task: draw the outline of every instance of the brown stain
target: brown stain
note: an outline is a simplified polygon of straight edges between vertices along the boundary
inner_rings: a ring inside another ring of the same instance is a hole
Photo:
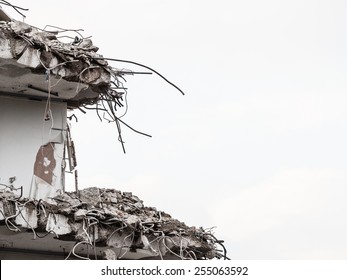
[[[43,180],[49,184],[52,185],[54,172],[53,174],[53,171],[56,166],[56,161],[54,157],[54,143],[49,142],[45,145],[42,145],[39,149],[37,153],[35,162],[34,167],[34,175],[35,175]]]

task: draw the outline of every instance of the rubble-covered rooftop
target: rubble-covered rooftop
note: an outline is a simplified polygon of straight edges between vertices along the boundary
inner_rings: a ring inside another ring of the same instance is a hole
[[[8,187],[4,187],[0,192],[0,220],[2,224],[2,235],[7,235],[8,240],[23,232],[30,235],[32,250],[38,249],[41,243],[49,235],[56,240],[69,241],[70,245],[64,246],[65,258],[98,259],[201,259],[226,258],[226,252],[222,242],[216,239],[210,230],[205,230],[201,228],[190,227],[172,217],[168,214],[151,207],[146,207],[140,199],[131,193],[123,192],[112,189],[89,188],[74,192],[68,192],[60,194],[53,198],[51,202],[30,200],[22,198],[13,191]],[[62,253],[61,245],[49,250]],[[6,234],[3,232],[6,225]]]
[[[51,94],[53,99],[66,101],[69,108],[76,108],[88,104],[93,104],[100,100],[112,101],[115,105],[122,106],[121,101],[124,92],[124,88],[120,79],[124,74],[131,74],[131,71],[126,72],[112,68],[102,56],[97,53],[98,49],[89,38],[83,38],[79,30],[74,30],[76,36],[65,43],[58,39],[65,36],[63,32],[70,31],[55,27],[56,31],[49,31],[40,29],[19,21],[0,21],[0,91],[13,94],[19,94],[23,96],[48,98],[47,94]]]

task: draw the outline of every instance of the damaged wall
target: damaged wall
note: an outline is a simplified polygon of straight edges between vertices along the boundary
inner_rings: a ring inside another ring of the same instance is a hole
[[[48,196],[54,196],[57,190],[63,189],[64,174],[62,170],[63,157],[66,123],[66,115],[67,107],[66,103],[50,102],[51,113],[48,120],[44,121],[47,102],[0,96],[0,126],[1,130],[0,145],[0,183],[5,184],[9,184],[9,177],[16,177],[16,186],[23,186],[23,196],[37,199],[44,198]]]

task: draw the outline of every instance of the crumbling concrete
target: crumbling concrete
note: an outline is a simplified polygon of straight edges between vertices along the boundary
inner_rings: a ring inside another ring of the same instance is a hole
[[[81,190],[78,192],[63,193],[53,198],[54,203],[24,199],[19,199],[7,188],[0,192],[0,218],[10,230],[15,232],[29,229],[35,234],[44,232],[52,234],[58,239],[64,240],[68,239],[76,242],[70,252],[69,256],[87,258],[76,253],[76,246],[87,246],[91,249],[100,247],[104,248],[99,255],[92,258],[120,259],[129,258],[129,254],[133,254],[131,258],[186,259],[207,259],[224,257],[217,248],[221,243],[210,232],[200,228],[190,227],[172,217],[168,214],[151,207],[144,206],[143,201],[131,193],[123,192],[112,189],[100,189],[95,187]]]
[[[90,39],[77,37],[66,44],[58,39],[59,31],[48,31],[39,29],[19,21],[0,21],[0,77],[4,78],[5,83],[0,82],[1,86],[1,91],[16,94],[20,93],[26,96],[39,96],[46,97],[48,92],[53,95],[53,99],[66,101],[69,108],[76,108],[88,104],[94,104],[99,100],[105,98],[112,101],[121,106],[123,92],[119,86],[118,78],[122,76],[122,72],[109,66],[102,56],[97,53],[98,47],[94,46]],[[48,79],[51,86],[47,86]]]

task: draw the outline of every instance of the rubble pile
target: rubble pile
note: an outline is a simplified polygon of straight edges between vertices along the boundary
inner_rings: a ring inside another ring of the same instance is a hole
[[[19,21],[0,21],[0,61],[8,67],[16,68],[15,70],[23,75],[30,72],[45,77],[46,80],[51,79],[52,84],[61,83],[60,78],[70,83],[63,92],[54,92],[53,87],[47,89],[53,94],[58,97],[63,97],[67,101],[69,108],[76,108],[88,104],[94,104],[100,100],[105,99],[114,102],[114,106],[122,106],[122,96],[124,92],[122,84],[119,80],[124,73],[120,70],[110,67],[107,62],[101,55],[97,53],[98,49],[89,38],[84,38],[78,30],[75,31],[76,36],[67,43],[61,42],[60,38],[65,37],[66,31],[56,27],[56,31],[48,31],[40,29]],[[29,93],[28,88],[42,92],[48,88],[40,85],[24,83],[16,86],[16,92]]]
[[[54,234],[57,238],[75,240],[79,244],[88,244],[91,248],[101,246],[107,248],[103,253],[103,258],[110,259],[125,259],[128,252],[144,252],[147,257],[157,257],[163,259],[169,257],[179,259],[206,259],[227,257],[216,248],[222,243],[214,237],[212,233],[201,228],[190,227],[175,219],[165,212],[159,211],[152,207],[146,207],[138,197],[128,192],[121,192],[114,189],[102,189],[93,187],[74,192],[67,192],[60,194],[53,198],[54,203],[15,198],[10,191],[0,193],[0,220],[4,220],[9,229],[15,231],[25,228],[30,229],[36,234],[44,232]]]

